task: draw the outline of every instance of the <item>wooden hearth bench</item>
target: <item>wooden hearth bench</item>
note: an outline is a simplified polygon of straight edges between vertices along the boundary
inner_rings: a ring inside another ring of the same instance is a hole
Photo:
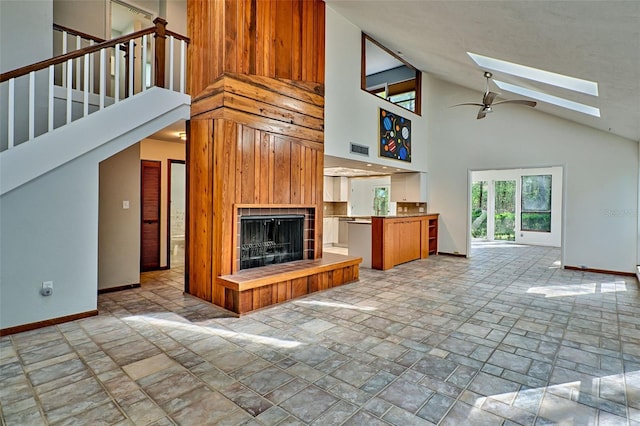
[[[347,256],[329,253],[325,253],[321,259],[303,260],[242,270],[230,275],[218,276],[217,283],[225,287],[225,308],[240,315],[264,307],[289,300],[304,295],[359,280],[359,265],[363,259],[359,257]]]

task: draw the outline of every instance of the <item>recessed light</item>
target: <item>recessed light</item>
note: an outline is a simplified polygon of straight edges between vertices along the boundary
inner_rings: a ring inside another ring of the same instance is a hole
[[[501,89],[514,93],[535,99],[579,112],[597,117],[600,117],[600,112],[599,108],[594,107],[573,101],[534,90],[496,80],[493,80],[496,85]]]
[[[382,166],[382,169],[387,169],[387,166]]]
[[[371,167],[373,165],[369,163],[365,165],[368,167]]]
[[[551,85],[595,96],[598,96],[598,84],[595,82],[535,68],[469,52],[466,52],[478,66],[484,69],[489,69]]]

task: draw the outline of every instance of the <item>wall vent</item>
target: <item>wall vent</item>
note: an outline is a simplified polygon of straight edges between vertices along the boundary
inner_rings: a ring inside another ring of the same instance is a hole
[[[367,156],[369,156],[369,147],[353,143],[350,143],[350,152],[353,153],[362,155]]]

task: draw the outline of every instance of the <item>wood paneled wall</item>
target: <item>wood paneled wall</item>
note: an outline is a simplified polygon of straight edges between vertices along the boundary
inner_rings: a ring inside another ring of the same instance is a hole
[[[191,38],[189,72],[192,101],[190,130],[187,144],[188,216],[187,249],[187,288],[190,294],[225,307],[225,288],[217,281],[219,276],[233,273],[235,247],[233,245],[234,213],[237,204],[309,205],[315,207],[315,257],[322,256],[322,196],[324,140],[324,4],[321,0],[188,0],[189,34]]]
[[[325,63],[324,49],[325,37],[325,6],[323,0],[188,0],[188,35],[191,39],[189,64],[190,70],[190,95],[197,96],[210,84],[222,74],[226,72],[300,81],[323,83]]]

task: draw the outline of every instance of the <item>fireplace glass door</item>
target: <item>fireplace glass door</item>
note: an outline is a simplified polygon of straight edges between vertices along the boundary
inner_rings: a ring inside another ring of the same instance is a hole
[[[278,216],[241,216],[240,243],[240,269],[245,269],[303,259],[304,225],[304,215],[282,215]]]

